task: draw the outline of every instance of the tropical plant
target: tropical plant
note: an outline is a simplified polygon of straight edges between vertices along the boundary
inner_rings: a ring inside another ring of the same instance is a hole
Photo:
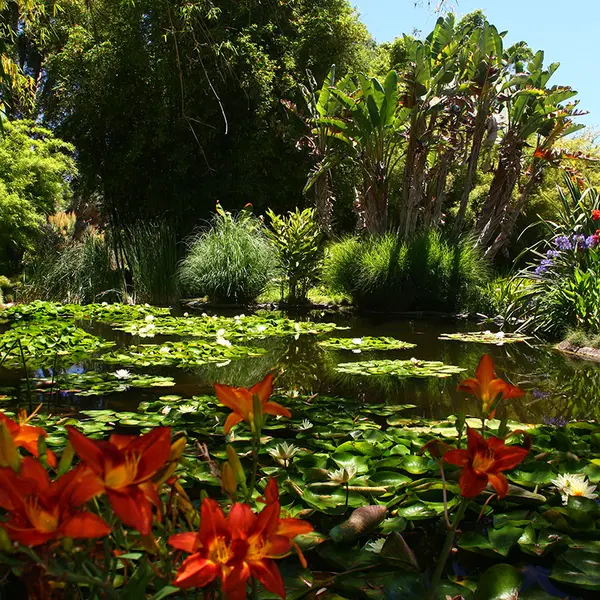
[[[359,307],[381,310],[408,311],[416,310],[457,311],[469,307],[478,296],[478,288],[486,283],[487,273],[485,263],[471,241],[466,238],[458,244],[451,244],[444,240],[438,232],[430,232],[416,237],[407,243],[391,234],[364,239],[348,238],[330,248],[324,267],[324,280],[332,290],[347,293]]]
[[[272,247],[264,234],[260,221],[245,209],[236,215],[225,212],[218,203],[216,213],[210,226],[191,237],[188,243],[188,253],[179,265],[179,279],[185,293],[198,297],[207,296],[211,302],[247,303],[256,299],[273,278],[277,264],[277,259]]]
[[[161,221],[139,221],[130,226],[125,228],[123,237],[124,241],[124,251],[131,274],[132,284],[132,291],[130,295],[136,302],[163,305],[173,304],[179,297],[177,272],[179,257],[176,231],[172,223],[165,219]]]
[[[266,231],[267,236],[277,250],[279,269],[282,277],[281,292],[282,301],[287,288],[287,299],[291,302],[306,302],[309,289],[318,281],[322,257],[322,249],[321,245],[322,237],[316,218],[315,210],[310,208],[303,210],[297,208],[285,216],[277,215],[270,209],[266,213],[270,220],[269,227]]]

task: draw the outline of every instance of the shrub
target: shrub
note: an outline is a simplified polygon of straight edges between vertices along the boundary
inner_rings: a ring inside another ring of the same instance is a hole
[[[424,310],[441,311],[455,311],[466,308],[472,308],[480,295],[480,286],[485,284],[488,276],[486,266],[474,245],[468,239],[452,245],[442,239],[438,232],[431,232],[406,243],[391,234],[363,239],[348,238],[332,246],[329,251],[324,270],[324,280],[334,292],[347,293],[358,306],[370,309],[404,311]]]
[[[126,229],[123,236],[125,252],[132,279],[133,291],[132,295],[135,302],[159,305],[168,305],[174,303],[178,298],[178,285],[177,270],[179,258],[176,232],[174,226],[167,221],[161,222],[149,222],[139,221]]]
[[[122,284],[122,275],[115,265],[109,241],[105,235],[96,231],[92,228],[84,232],[79,241],[71,241],[59,246],[53,244],[54,239],[51,235],[41,239],[34,255],[27,260],[24,275],[23,295],[28,299],[41,299],[83,304],[93,303],[99,300],[113,301],[121,298]]]
[[[291,302],[306,302],[309,289],[318,281],[322,255],[321,242],[322,238],[319,226],[316,219],[316,211],[311,208],[300,211],[297,207],[294,212],[289,212],[287,216],[276,215],[273,211],[268,210],[267,214],[270,220],[270,230],[266,230],[268,237],[277,250],[279,271],[282,278],[281,293],[282,301],[285,294],[284,290],[287,289],[287,299]]]
[[[265,288],[274,275],[276,266],[276,255],[263,232],[260,221],[245,210],[235,216],[225,212],[218,206],[217,212],[210,227],[200,232],[191,238],[188,253],[181,263],[179,269],[179,279],[185,292],[194,296],[207,296],[212,302],[221,303],[229,302],[243,303],[255,300]]]

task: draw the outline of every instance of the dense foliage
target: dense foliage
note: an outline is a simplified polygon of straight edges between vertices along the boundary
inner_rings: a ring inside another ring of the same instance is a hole
[[[481,296],[480,286],[484,285],[487,277],[487,269],[480,253],[468,238],[457,244],[448,244],[436,231],[415,238],[408,244],[391,234],[363,239],[349,238],[331,246],[324,268],[324,280],[331,289],[348,294],[358,306],[376,310],[399,312],[417,310],[452,312],[468,306],[474,307]]]

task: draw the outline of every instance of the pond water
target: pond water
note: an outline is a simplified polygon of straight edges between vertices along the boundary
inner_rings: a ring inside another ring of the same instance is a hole
[[[441,334],[486,329],[473,324],[445,319],[395,319],[359,316],[345,312],[310,314],[311,319],[336,323],[349,329],[318,335],[307,334],[253,340],[252,345],[266,348],[266,354],[187,369],[160,367],[130,368],[131,372],[173,377],[174,386],[145,389],[132,388],[127,391],[82,398],[75,392],[62,389],[58,400],[61,404],[84,408],[109,408],[115,410],[134,410],[139,402],[167,395],[176,395],[187,398],[212,392],[212,385],[217,382],[250,387],[272,370],[279,372],[278,387],[290,392],[308,396],[315,394],[358,400],[367,403],[408,404],[415,405],[404,413],[410,417],[441,419],[456,413],[465,405],[465,394],[455,391],[460,379],[473,375],[482,354],[488,352],[494,359],[499,375],[529,391],[524,398],[505,403],[502,408],[511,419],[527,423],[559,422],[577,419],[597,419],[599,415],[600,367],[594,363],[570,358],[549,346],[529,341],[501,346],[469,342],[439,340]],[[447,378],[405,379],[384,375],[369,376],[339,373],[335,370],[338,363],[381,359],[412,359],[439,361],[464,368],[464,372]],[[365,336],[390,336],[417,346],[406,350],[356,352],[323,348],[318,342],[329,337],[361,338]],[[134,344],[162,343],[183,338],[161,336],[141,338],[116,330],[105,324],[84,322],[79,324],[90,332],[115,342],[119,348]],[[0,393],[25,398],[26,382],[19,371],[0,369]],[[66,373],[113,372],[121,367],[92,360],[70,366]],[[52,360],[46,367],[30,373],[40,379],[52,380]],[[467,412],[475,415],[479,413],[476,399],[467,398]],[[61,375],[60,371],[57,375],[59,389]],[[289,315],[300,321],[304,317]],[[43,400],[45,396],[38,394],[37,400]]]

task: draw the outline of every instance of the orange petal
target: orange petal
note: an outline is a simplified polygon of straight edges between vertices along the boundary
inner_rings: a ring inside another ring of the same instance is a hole
[[[463,391],[471,394],[481,399],[481,384],[477,379],[469,378],[462,381],[458,386],[456,391]]]
[[[251,574],[250,568],[247,562],[243,561],[239,561],[229,568],[223,569],[221,574],[222,584],[222,589],[227,595],[229,599],[239,597],[245,599],[246,583]],[[242,596],[242,591],[245,594]]]
[[[18,431],[20,427],[16,422],[4,414],[5,413],[0,412],[0,422],[3,422],[9,432],[14,436]]]
[[[256,524],[252,533],[253,536],[261,536],[267,538],[272,535],[277,531],[280,512],[280,506],[279,502],[273,502],[272,504],[267,504],[259,514],[257,520]]]
[[[489,482],[495,489],[498,494],[498,498],[502,498],[507,495],[508,489],[508,483],[504,475],[500,473],[496,474],[490,473],[488,475]]]
[[[113,434],[109,437],[109,441],[111,444],[119,449],[123,449],[129,446],[132,442],[138,438],[138,436],[134,435]]]
[[[168,544],[177,549],[191,554],[197,550],[201,545],[196,532],[185,532],[171,535],[168,540]]]
[[[93,539],[103,537],[110,533],[110,528],[106,522],[100,517],[90,512],[78,512],[60,526],[60,535],[72,538],[88,538]]]
[[[450,464],[462,467],[466,466],[469,462],[470,456],[467,450],[461,449],[454,449],[449,451],[444,454],[443,459]]]
[[[222,536],[227,537],[229,532],[227,526],[224,514],[218,503],[214,500],[209,498],[205,498],[202,503],[200,510],[200,522],[199,537],[203,544],[217,536]]]
[[[267,504],[279,501],[279,496],[277,480],[274,478],[270,478],[265,489],[264,494],[265,499]]]
[[[497,458],[490,469],[491,472],[499,472],[513,469],[524,460],[528,453],[527,449],[516,446],[504,446],[503,449],[495,452]]]
[[[253,576],[259,580],[267,590],[272,592],[282,598],[285,598],[285,589],[283,580],[275,562],[269,559],[265,559],[258,561],[254,561],[250,563],[250,568]]]
[[[232,428],[240,422],[244,420],[243,416],[233,411],[227,418],[224,424],[224,434],[228,434]]]
[[[103,473],[104,455],[99,443],[88,438],[72,426],[66,426],[68,434],[68,438],[74,450],[82,461],[84,461],[93,469],[101,474]]]
[[[220,567],[213,562],[206,559],[198,554],[194,554],[186,559],[178,569],[176,579],[172,582],[175,586],[186,589],[189,588],[200,588],[204,587],[210,583],[216,578],[220,571]]]
[[[256,523],[257,518],[248,505],[240,503],[235,503],[227,517],[227,525],[234,539],[246,539]]]
[[[271,395],[273,391],[273,374],[270,373],[260,382],[251,387],[249,391],[251,399],[255,395],[257,395],[263,405],[268,399]]]
[[[290,539],[300,535],[308,534],[313,531],[313,526],[306,521],[294,518],[285,518],[280,520],[276,531],[277,535],[286,537]]]
[[[252,408],[252,397],[247,389],[243,388],[237,388],[220,384],[215,384],[214,386],[217,398],[220,403],[237,413],[243,415],[244,419],[248,419]]]
[[[485,390],[488,386],[491,381],[496,378],[493,360],[489,354],[484,354],[480,360],[478,367],[475,374],[476,377],[479,381],[483,390]]]
[[[137,486],[128,486],[118,491],[110,489],[106,490],[107,496],[114,511],[124,524],[135,529],[144,535],[150,534],[152,523],[152,506],[143,493]]]
[[[462,471],[459,480],[459,484],[462,496],[466,498],[473,498],[480,494],[486,487],[488,480],[487,475],[478,473],[470,466],[465,466]]]
[[[133,442],[128,446],[127,451],[134,455],[138,453],[141,455],[136,478],[134,482],[139,483],[153,476],[159,469],[163,467],[170,455],[171,449],[171,431],[169,427],[158,427],[153,429]]]
[[[289,418],[291,417],[291,412],[286,408],[277,403],[273,402],[266,402],[263,406],[263,414],[280,415]]]
[[[55,484],[61,490],[59,494],[61,498],[61,502],[66,504],[71,508],[77,508],[92,498],[104,493],[104,484],[97,474],[81,463],[79,465],[56,480]]]

